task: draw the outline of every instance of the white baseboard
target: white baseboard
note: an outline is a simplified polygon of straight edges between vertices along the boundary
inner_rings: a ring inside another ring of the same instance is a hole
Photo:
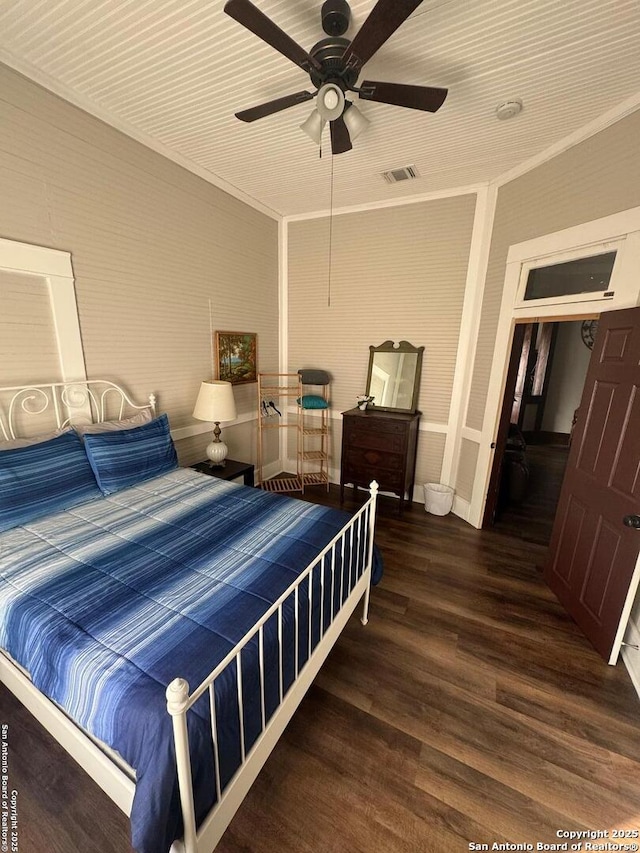
[[[263,466],[262,469],[262,479],[267,480],[279,474],[284,470],[289,470],[281,465],[280,461],[276,460],[276,461]]]
[[[470,511],[470,503],[456,495],[453,502],[452,512],[467,523]],[[424,505],[425,501],[423,484],[414,485],[412,497],[413,502]],[[294,472],[296,469],[296,459],[286,459],[283,464],[274,472],[287,471]],[[339,485],[340,481],[340,470],[336,468],[329,468],[329,479],[331,484]],[[380,494],[398,499],[398,495],[390,492],[382,492],[381,490]],[[265,475],[265,480],[269,476],[274,476],[274,474]]]

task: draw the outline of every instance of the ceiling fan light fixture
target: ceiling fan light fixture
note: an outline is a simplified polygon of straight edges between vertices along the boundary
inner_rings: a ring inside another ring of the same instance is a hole
[[[370,122],[360,111],[355,105],[351,103],[344,113],[344,121],[347,127],[351,141],[353,141],[369,126]]]
[[[345,97],[341,87],[334,83],[326,83],[319,89],[316,100],[316,108],[322,118],[326,121],[332,121],[338,118],[342,115],[345,104]]]
[[[322,134],[326,121],[322,117],[317,109],[314,109],[302,125],[300,125],[300,129],[318,145],[320,146]]]
[[[320,139],[324,122],[330,122],[331,155],[344,153],[352,149],[352,140],[366,128],[367,120],[354,110],[348,125],[345,118],[350,106],[345,97],[347,92],[356,92],[360,99],[433,113],[441,107],[449,92],[444,88],[366,80],[356,87],[362,68],[410,16],[423,0],[377,0],[352,40],[343,36],[348,29],[351,16],[348,0],[325,0],[321,12],[323,27],[327,35],[307,51],[249,0],[225,0],[224,12],[260,39],[309,75],[313,90],[293,93],[236,113],[238,120],[249,122],[278,113],[305,101],[315,99],[317,114],[308,118],[301,127],[315,141]]]

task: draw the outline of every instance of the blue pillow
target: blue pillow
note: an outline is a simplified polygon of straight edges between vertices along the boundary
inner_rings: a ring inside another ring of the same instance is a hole
[[[139,427],[95,434],[85,434],[84,438],[85,450],[99,486],[103,494],[108,495],[148,479],[161,475],[178,467],[177,455],[170,433],[167,415],[163,415]]]
[[[85,502],[101,497],[81,440],[75,432],[70,431],[52,439],[25,447],[3,451],[0,455],[0,530],[8,530],[48,514],[64,510]]]
[[[323,397],[315,395],[305,395],[301,398],[297,398],[297,403],[306,409],[323,409],[328,408],[328,402]]]

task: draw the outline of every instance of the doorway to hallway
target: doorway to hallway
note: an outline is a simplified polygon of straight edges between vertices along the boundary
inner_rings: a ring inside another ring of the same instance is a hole
[[[503,417],[506,423],[506,441],[500,455],[496,452],[495,511],[486,521],[498,531],[504,530],[525,540],[544,545],[549,544],[577,408],[580,403],[593,343],[594,320],[569,318],[563,321],[523,324],[514,338],[511,360],[512,382],[507,384],[503,402]]]

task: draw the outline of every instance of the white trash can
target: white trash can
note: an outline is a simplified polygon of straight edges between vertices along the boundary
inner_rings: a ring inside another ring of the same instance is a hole
[[[451,511],[453,502],[454,490],[448,486],[435,483],[428,483],[424,485],[425,507],[425,511],[435,515],[442,516],[447,514]]]

